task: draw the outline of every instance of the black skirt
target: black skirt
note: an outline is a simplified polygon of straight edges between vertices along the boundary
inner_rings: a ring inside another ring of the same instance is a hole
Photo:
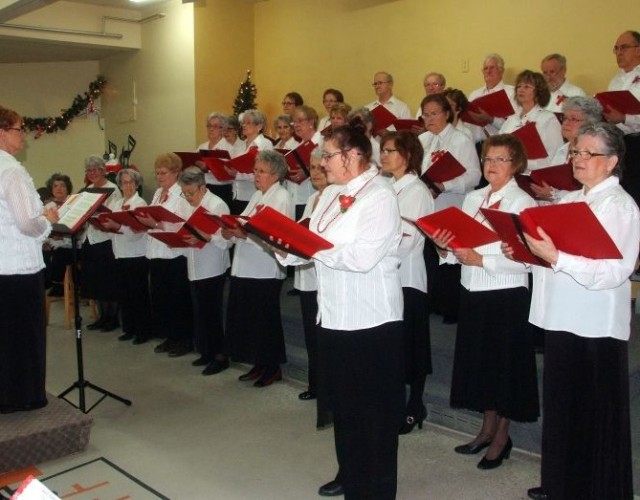
[[[278,365],[286,362],[285,346],[280,307],[280,292],[283,280],[277,279],[259,279],[232,277],[230,281],[226,327],[225,331],[229,344],[231,357],[233,361],[258,365]]]
[[[523,287],[489,291],[470,292],[461,287],[461,307],[456,339],[450,401],[452,407],[480,411],[497,411],[499,415],[519,422],[532,422],[537,420],[539,413],[536,364],[531,332],[527,319],[529,306],[529,291]]]
[[[427,294],[414,288],[403,287],[404,309],[403,324],[405,352],[405,383],[410,384],[417,379],[422,379],[432,372],[431,347],[429,317]]]
[[[119,296],[118,287],[116,260],[112,250],[112,244],[110,240],[90,245],[87,239],[84,243],[82,249],[82,260],[81,289],[83,297],[97,300],[110,301],[117,301]]]
[[[610,338],[583,338],[568,332],[546,332],[543,393],[542,486],[551,499],[578,499],[587,500],[606,499],[629,500],[633,497],[629,395],[628,342]]]
[[[46,358],[46,344],[44,306],[44,271],[29,275],[0,275],[0,288],[2,295],[0,302],[0,412],[35,409],[45,406],[47,402],[45,390]]]

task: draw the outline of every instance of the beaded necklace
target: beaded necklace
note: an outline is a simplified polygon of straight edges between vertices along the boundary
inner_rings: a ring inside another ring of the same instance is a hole
[[[330,203],[327,206],[321,215],[317,223],[316,229],[320,234],[324,233],[327,229],[340,215],[348,210],[348,207],[344,209],[339,209],[337,213],[326,223],[321,230],[320,226],[323,220],[327,214],[330,208],[332,208],[334,204],[342,194],[341,193],[337,193]],[[377,177],[378,173],[376,173],[373,177],[364,183],[351,197],[354,203],[358,194],[360,194],[364,189],[371,181]]]

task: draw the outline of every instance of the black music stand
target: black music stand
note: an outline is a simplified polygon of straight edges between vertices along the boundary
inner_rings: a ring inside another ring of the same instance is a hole
[[[54,224],[52,231],[71,236],[73,265],[72,266],[72,275],[74,302],[74,312],[75,318],[74,323],[76,335],[76,347],[77,369],[78,379],[70,386],[57,396],[87,414],[106,398],[110,397],[128,406],[131,406],[131,401],[104,389],[86,380],[84,376],[84,368],[82,338],[82,329],[81,327],[82,319],[80,315],[78,271],[77,267],[78,261],[77,236],[77,231],[73,232],[64,226]],[[100,399],[87,409],[86,407],[85,392],[87,387],[103,395]],[[79,402],[77,405],[65,397],[68,394],[75,389],[79,390]],[[88,191],[99,191],[90,188]]]

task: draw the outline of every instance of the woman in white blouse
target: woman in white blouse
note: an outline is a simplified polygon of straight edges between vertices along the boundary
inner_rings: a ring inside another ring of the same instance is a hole
[[[427,374],[432,373],[429,316],[427,300],[427,276],[423,253],[425,241],[424,235],[415,225],[403,220],[402,224],[403,236],[399,247],[400,267],[404,305],[403,321],[405,353],[405,381],[410,388],[406,411],[405,421],[399,434],[408,434],[416,424],[421,428],[427,413],[423,398]],[[419,177],[423,154],[422,146],[414,133],[407,131],[386,133],[381,140],[381,155],[382,171],[391,175],[393,179],[392,185],[397,196],[401,216],[410,220],[415,220],[434,212],[434,202],[430,191]]]
[[[224,134],[225,130],[228,125],[228,120],[226,116],[220,113],[213,112],[208,115],[206,123],[207,140],[198,146],[198,151],[203,150],[220,150],[227,151],[230,156],[234,156],[234,147],[225,139]],[[219,197],[228,205],[232,202],[232,181],[228,180],[221,181],[214,176],[204,163],[198,162],[198,167],[204,172],[206,185],[211,192]],[[185,165],[186,168],[191,165]]]
[[[396,196],[390,185],[371,164],[371,145],[362,122],[358,119],[356,124],[337,128],[324,143],[322,164],[330,184],[324,191],[310,219],[310,229],[332,243],[333,248],[317,252],[313,257],[318,277],[318,365],[319,401],[333,412],[335,442],[339,471],[335,479],[320,488],[319,495],[344,495],[348,499],[377,498],[396,498],[398,430],[402,424],[405,410],[402,319],[403,305],[398,252],[402,229]],[[278,255],[284,264],[300,264],[306,262],[291,255]]]
[[[108,221],[103,224],[108,228],[118,232],[111,234],[118,275],[119,300],[121,307],[122,329],[124,333],[118,339],[122,341],[131,340],[137,345],[147,342],[152,335],[151,322],[151,305],[149,291],[149,264],[146,258],[146,243],[147,235],[143,232],[134,232],[130,227],[120,225],[112,221]],[[131,169],[123,169],[118,172],[116,182],[123,195],[122,199],[114,203],[112,207],[112,211],[124,211],[146,206],[146,202],[138,193],[138,189],[142,184],[143,180],[141,175],[138,171]]]
[[[278,141],[274,146],[275,149],[282,150],[291,150],[298,146],[299,142],[293,137],[294,132],[290,115],[281,114],[274,120],[273,124],[278,140]]]
[[[533,122],[539,134],[547,153],[545,158],[533,160],[529,159],[527,163],[527,171],[534,170],[550,166],[550,158],[562,144],[561,125],[554,113],[543,109],[548,104],[550,97],[550,92],[547,84],[542,74],[528,70],[526,70],[517,75],[515,89],[515,99],[520,107],[516,113],[508,117],[500,129],[501,134],[513,132],[527,124]]]
[[[245,154],[250,148],[255,148],[261,151],[273,149],[273,143],[262,134],[266,123],[266,119],[263,113],[255,109],[243,112],[242,117],[242,130],[245,141],[245,150],[238,154]],[[232,214],[240,214],[246,207],[253,194],[256,192],[253,173],[247,174],[238,172],[232,169],[228,169],[230,174],[235,178],[233,186],[233,201],[230,208]]]
[[[318,129],[321,133],[325,129],[331,124],[330,121],[331,110],[334,105],[338,103],[344,103],[344,97],[341,91],[336,89],[330,88],[324,91],[323,96],[323,105],[327,113],[328,114],[319,120]]]
[[[528,269],[524,264],[509,260],[502,253],[499,242],[472,248],[450,249],[449,244],[456,235],[446,228],[441,228],[435,233],[433,240],[443,261],[462,263],[460,316],[457,330],[450,399],[451,407],[483,412],[483,423],[480,432],[470,443],[456,447],[455,452],[463,454],[475,454],[486,448],[487,452],[477,466],[481,469],[494,469],[509,457],[512,446],[509,431],[510,421],[535,422],[539,415],[536,366],[532,335],[526,318],[529,306]],[[490,227],[479,209],[488,208],[514,213],[536,205],[535,201],[517,185],[514,176],[525,170],[527,161],[522,143],[511,134],[488,136],[483,145],[484,175],[489,185],[468,194],[463,204],[463,211],[484,225]]]
[[[201,249],[193,247],[186,250],[187,263],[193,308],[194,338],[195,349],[201,356],[192,362],[192,366],[204,366],[202,375],[212,375],[229,368],[229,360],[225,352],[223,322],[223,290],[225,282],[225,274],[230,265],[229,252],[230,242],[222,236],[220,230],[213,234],[204,234],[199,231],[201,237],[208,241]],[[204,175],[196,168],[186,168],[180,177],[181,195],[190,204],[192,214],[198,207],[203,207],[206,211],[219,216],[229,214],[229,208],[220,198],[207,190],[204,180]],[[196,243],[196,236],[190,236],[191,243]]]
[[[241,229],[222,229],[221,233],[224,238],[235,243],[234,256],[231,271],[226,328],[231,358],[234,361],[253,365],[250,371],[238,377],[242,382],[255,380],[254,387],[265,387],[283,378],[280,365],[286,362],[285,346],[280,307],[280,291],[287,272],[260,241],[253,238]],[[291,218],[295,217],[292,198],[282,184],[287,171],[287,165],[282,154],[275,151],[260,151],[255,161],[254,174],[256,190],[241,215],[249,217],[256,214],[263,206],[268,206]]]
[[[583,189],[566,194],[559,203],[586,202],[622,254],[622,259],[590,259],[559,251],[549,236],[539,227],[537,236],[524,235],[532,252],[551,264],[550,268],[533,266],[533,292],[529,321],[546,330],[543,391],[543,416],[541,486],[528,491],[530,498],[633,499],[629,402],[628,342],[630,334],[631,298],[629,277],[634,270],[640,241],[640,214],[634,201],[619,184],[620,163],[625,151],[623,133],[612,124],[593,124],[580,129],[574,149],[570,150],[575,178],[583,184]]]

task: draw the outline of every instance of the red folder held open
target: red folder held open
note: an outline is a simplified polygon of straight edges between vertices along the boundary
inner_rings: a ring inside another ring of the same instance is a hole
[[[505,118],[516,113],[506,92],[503,88],[502,90],[484,95],[471,101],[461,115],[461,120],[475,125],[482,126],[482,124],[477,122],[471,115],[471,112],[478,113],[483,110],[492,117]]]
[[[434,184],[439,183],[443,183],[458,177],[467,171],[464,167],[450,152],[446,151],[433,163],[430,166],[420,178],[433,190],[439,194],[441,190]]]
[[[576,190],[581,188],[581,184],[573,177],[573,167],[571,162],[565,164],[552,166],[532,171],[531,176],[532,181],[539,185],[543,185],[544,182],[556,189],[568,191]]]
[[[184,169],[196,165],[196,162],[202,161],[202,156],[200,152],[173,152],[179,156],[182,162],[182,168]]]
[[[297,147],[285,153],[284,156],[289,168],[287,175],[287,179],[290,180],[301,170],[305,173],[306,177],[310,177],[309,167],[310,165],[311,153],[316,146],[316,144],[309,140],[302,143]],[[305,180],[303,179],[299,181],[293,181],[299,184]]]
[[[179,223],[185,221],[181,217],[160,205],[151,205],[149,206],[137,207],[132,211],[134,216],[147,217],[151,217],[158,222]]]
[[[439,229],[445,229],[451,231],[455,237],[450,244],[451,248],[455,249],[462,248],[475,248],[487,244],[499,241],[500,237],[494,232],[475,219],[456,207],[449,207],[414,221],[407,220],[414,223],[422,231],[430,237]]]
[[[414,131],[416,127],[420,129],[424,129],[424,124],[422,120],[418,119],[397,119],[392,123],[397,131],[404,130]]]
[[[397,118],[395,115],[382,105],[379,105],[374,108],[371,111],[375,121],[375,131],[376,135],[394,123]]]
[[[545,158],[549,155],[544,145],[534,122],[529,122],[520,128],[510,133],[519,138],[522,142],[525,148],[528,160],[535,160]]]
[[[222,181],[229,181],[235,179],[227,171],[225,167],[229,165],[229,160],[225,160],[221,158],[215,157],[211,157],[207,156],[202,158],[202,161],[207,167],[217,180]]]
[[[133,214],[132,209],[127,211],[119,211],[107,213],[100,214],[98,218],[101,222],[105,219],[109,219],[121,225],[129,226],[133,231],[139,232],[147,231],[149,227],[141,223]]]
[[[253,172],[255,162],[258,152],[258,148],[252,147],[244,154],[231,159],[228,163],[228,166],[236,170],[241,173],[248,174],[252,174]]]
[[[614,109],[622,113],[634,115],[640,114],[640,102],[629,90],[621,90],[619,91],[609,91],[596,94],[595,97],[603,107],[605,111],[612,109]]]

